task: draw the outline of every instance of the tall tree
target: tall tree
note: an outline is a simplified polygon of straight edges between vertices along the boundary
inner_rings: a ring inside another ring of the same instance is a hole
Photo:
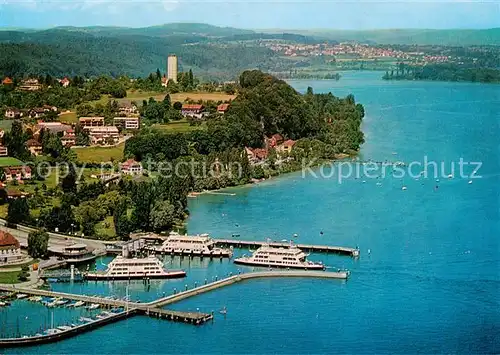
[[[48,233],[44,230],[38,230],[33,232],[29,233],[28,238],[28,253],[31,257],[36,258],[43,258],[47,256],[48,250],[48,243],[49,237]]]
[[[16,198],[11,201],[8,206],[7,221],[14,224],[25,222],[30,220],[30,212],[28,203],[26,198]]]

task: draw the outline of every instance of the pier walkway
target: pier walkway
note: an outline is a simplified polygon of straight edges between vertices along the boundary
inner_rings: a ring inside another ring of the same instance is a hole
[[[305,251],[321,253],[332,253],[345,255],[349,255],[355,257],[359,256],[359,248],[354,248],[335,246],[320,245],[302,244],[294,244],[294,245],[301,249]],[[235,248],[258,248],[264,244],[268,244],[274,247],[283,247],[285,248],[290,246],[290,242],[269,242],[269,243],[261,241],[249,241],[234,239],[214,239],[217,245],[226,247],[231,246]]]
[[[28,346],[57,341],[74,336],[109,323],[132,316],[141,314],[156,318],[199,325],[214,319],[212,313],[186,312],[163,309],[164,306],[217,289],[225,287],[242,281],[261,278],[293,277],[337,279],[345,279],[345,273],[322,271],[306,271],[298,270],[274,271],[251,272],[239,274],[181,292],[146,303],[139,303],[113,299],[36,289],[0,285],[0,291],[48,297],[55,297],[112,307],[121,307],[126,311],[61,331],[55,334],[16,338],[0,339],[0,348],[19,346]]]

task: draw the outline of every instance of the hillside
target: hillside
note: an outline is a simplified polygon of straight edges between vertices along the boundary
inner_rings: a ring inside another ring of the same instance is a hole
[[[107,35],[101,35],[78,29],[72,30],[58,28],[34,32],[0,31],[0,75],[14,76],[27,73],[35,75],[48,74],[55,76],[70,75],[79,75],[90,76],[102,74],[115,75],[126,74],[132,76],[144,76],[160,67],[164,72],[166,57],[175,52],[179,57],[181,70],[194,69],[200,77],[225,76],[231,78],[245,68],[265,68],[271,66],[275,56],[271,50],[259,47],[249,47],[237,44],[222,48],[210,45],[205,35],[187,34],[173,34],[160,37],[129,34],[111,36],[107,27]]]
[[[481,29],[477,30],[459,29],[440,30],[428,29],[398,29],[376,30],[365,30],[361,31],[351,30],[333,30],[323,29],[309,30],[277,29],[261,30],[259,31],[270,33],[278,33],[287,32],[339,41],[352,41],[381,44],[409,44],[432,45],[462,46],[467,45],[500,45],[500,28],[494,28],[492,29]]]

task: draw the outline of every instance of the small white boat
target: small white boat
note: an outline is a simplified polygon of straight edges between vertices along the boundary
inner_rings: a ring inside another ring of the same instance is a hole
[[[83,306],[85,303],[84,301],[79,301],[75,302],[72,306],[76,308],[79,307]]]
[[[19,299],[23,299],[29,296],[26,294],[25,294],[20,293],[16,295],[16,298]]]
[[[3,302],[0,301],[0,307],[4,307],[7,306],[7,303]]]
[[[472,184],[472,180],[471,179],[468,183],[468,184]]]
[[[92,304],[86,307],[86,308],[90,310],[92,310],[100,308],[100,305],[98,304]]]
[[[450,179],[453,178],[453,174],[449,174],[447,177]]]
[[[45,331],[45,334],[48,335],[52,335],[57,334],[62,332],[62,331],[56,328],[52,329],[49,329]]]
[[[69,302],[69,300],[65,299],[58,299],[60,300],[57,300],[53,303],[57,306],[60,306],[65,304]]]
[[[407,188],[408,187],[404,186],[403,185],[402,190],[407,190]]]
[[[44,299],[40,296],[31,296],[33,297],[29,297],[28,300],[28,301],[35,302],[40,302]]]
[[[62,331],[66,331],[72,329],[72,327],[63,325],[61,326],[59,326],[56,328]]]
[[[91,318],[81,317],[78,319],[82,322],[87,323],[95,321]]]

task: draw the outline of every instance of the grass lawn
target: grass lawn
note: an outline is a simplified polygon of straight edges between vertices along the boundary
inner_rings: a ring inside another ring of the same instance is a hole
[[[76,112],[70,111],[72,112],[66,113],[61,113],[59,116],[59,121],[70,124],[74,124],[78,123],[78,118]]]
[[[112,147],[93,147],[77,148],[73,148],[80,162],[98,162],[96,163],[115,161],[119,161],[123,158],[123,154],[125,143],[120,144]]]
[[[5,131],[10,131],[12,124],[13,120],[9,120],[3,119],[5,120],[0,120],[0,129],[3,129]]]
[[[164,131],[172,133],[180,133],[191,132],[189,131],[204,129],[204,125],[203,124],[198,126],[190,126],[188,122],[187,121],[183,119],[184,120],[174,121],[170,122],[166,124],[156,124],[151,127]]]
[[[8,205],[6,202],[5,204],[1,205],[0,206],[0,218],[6,219],[5,218],[7,217]]]
[[[96,234],[102,237],[106,240],[109,239],[113,239],[115,236],[115,230],[113,218],[112,216],[107,216],[104,221],[98,223],[95,228]]]
[[[21,161],[15,158],[11,157],[0,157],[0,167],[11,166],[21,166],[25,164]]]
[[[19,283],[18,276],[22,271],[14,271],[10,272],[0,272],[0,283],[3,284],[10,284]],[[14,267],[18,267],[16,266],[11,266]]]

